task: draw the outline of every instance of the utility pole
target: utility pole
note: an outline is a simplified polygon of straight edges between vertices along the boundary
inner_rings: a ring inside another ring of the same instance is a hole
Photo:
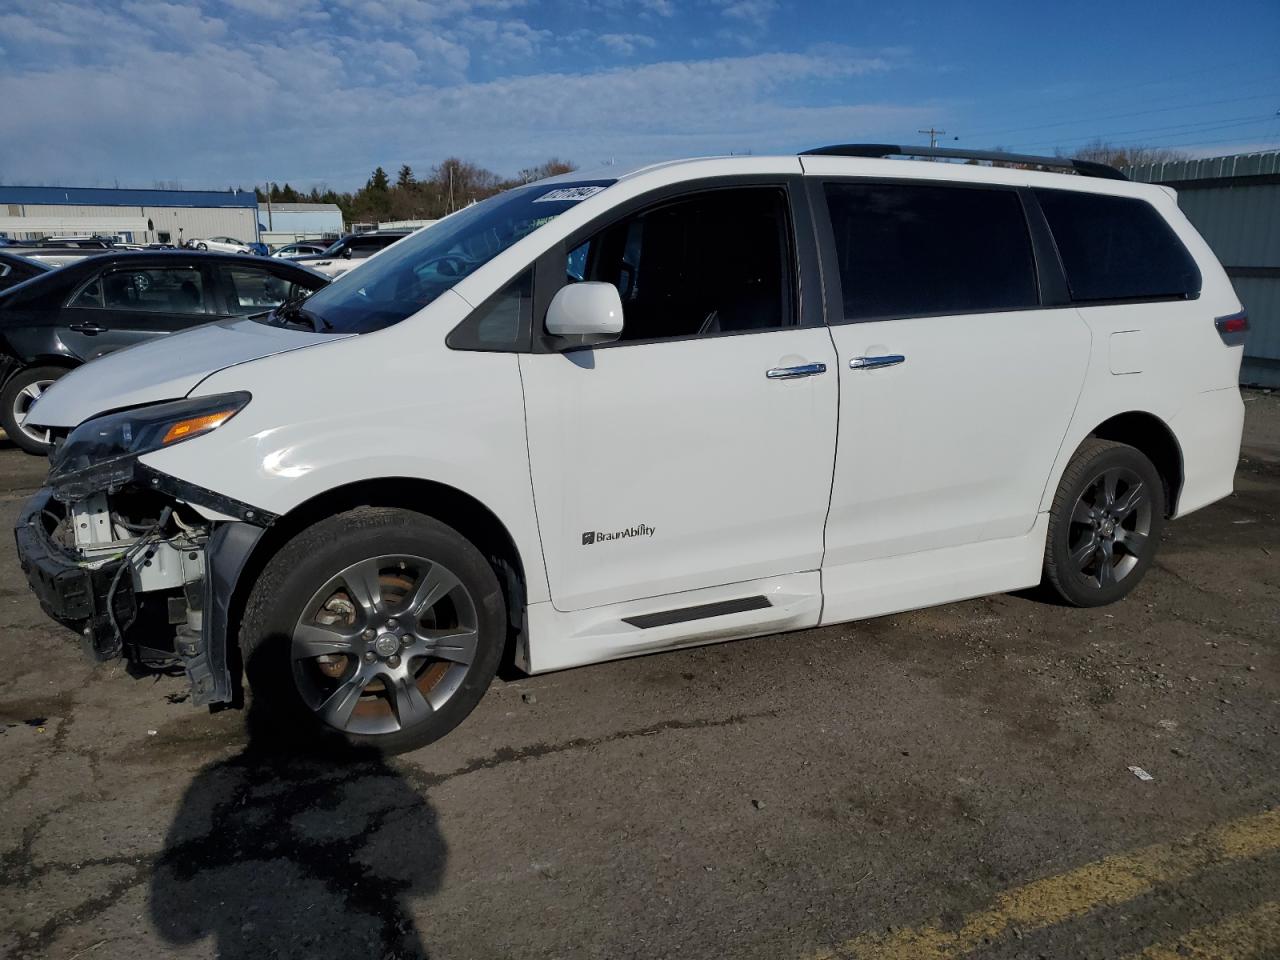
[[[935,129],[931,126],[930,128],[918,130],[918,133],[930,135],[930,148],[937,148],[937,139],[939,135],[945,135],[947,131]]]

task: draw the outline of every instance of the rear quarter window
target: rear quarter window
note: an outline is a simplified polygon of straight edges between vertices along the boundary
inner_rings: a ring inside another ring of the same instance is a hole
[[[1034,192],[1053,235],[1066,275],[1072,300],[1081,303],[1121,300],[1190,299],[1199,295],[1202,277],[1193,257],[1155,207],[1142,199],[1106,196],[1068,191],[1039,189]]]

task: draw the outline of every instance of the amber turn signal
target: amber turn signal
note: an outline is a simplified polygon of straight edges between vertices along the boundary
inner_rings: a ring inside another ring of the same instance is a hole
[[[227,409],[212,413],[177,421],[168,428],[161,441],[163,446],[213,430],[229,419],[237,410]]]

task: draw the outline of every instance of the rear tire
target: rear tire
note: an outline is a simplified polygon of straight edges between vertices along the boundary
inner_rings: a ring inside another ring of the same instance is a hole
[[[351,745],[390,754],[415,749],[442,737],[460,723],[479,702],[496,672],[506,639],[507,619],[503,594],[493,570],[477,548],[449,526],[424,515],[401,509],[363,507],[320,521],[286,543],[268,563],[249,594],[240,632],[240,648],[251,693],[251,733],[279,738],[282,734],[297,748],[319,748],[335,757],[350,756]]]
[[[24,427],[22,423],[29,408],[45,389],[68,372],[67,368],[54,366],[24,368],[12,376],[0,391],[0,423],[9,439],[19,448],[30,454],[47,456],[51,449],[47,431],[42,431],[38,434],[29,427]]]
[[[1081,445],[1064,473],[1050,511],[1044,567],[1046,581],[1063,600],[1075,606],[1088,607],[1104,605],[1120,599],[1137,586],[1154,560],[1165,518],[1164,483],[1151,461],[1136,448],[1120,443],[1090,438]]]

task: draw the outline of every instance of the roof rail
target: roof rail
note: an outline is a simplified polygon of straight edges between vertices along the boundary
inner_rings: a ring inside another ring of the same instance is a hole
[[[1032,165],[1070,170],[1083,176],[1122,180],[1128,179],[1120,170],[1106,164],[1081,159],[1016,154],[999,151],[989,151],[936,147],[919,147],[884,144],[841,144],[815,148],[801,152],[801,156],[809,155],[884,158],[896,156],[975,160]]]

